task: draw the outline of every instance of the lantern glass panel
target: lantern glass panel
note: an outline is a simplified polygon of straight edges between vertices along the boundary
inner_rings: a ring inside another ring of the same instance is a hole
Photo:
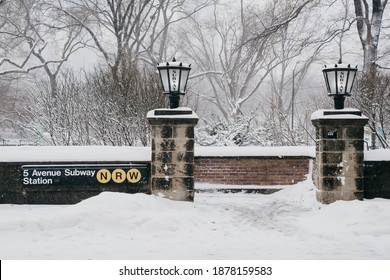
[[[169,87],[168,70],[167,68],[159,68],[160,76],[163,87],[164,92],[168,92],[170,91]]]
[[[356,71],[350,71],[349,74],[348,78],[348,82],[346,86],[346,93],[348,93],[348,94],[352,91],[352,87],[355,79],[356,73]]]
[[[180,69],[175,68],[171,68],[170,70],[169,68],[169,73],[170,91],[172,93],[178,93],[179,89],[180,73]]]
[[[180,93],[184,94],[186,89],[186,86],[190,70],[191,69],[182,69],[181,73],[180,82]]]
[[[330,72],[326,72],[327,81],[328,85],[328,89],[331,91],[327,93],[330,94],[335,94],[337,93],[336,88],[336,72],[332,71],[328,71]]]
[[[348,71],[340,70],[338,71],[336,71],[337,76],[336,79],[337,79],[336,81],[337,83],[336,94],[346,94],[346,86],[348,74]]]

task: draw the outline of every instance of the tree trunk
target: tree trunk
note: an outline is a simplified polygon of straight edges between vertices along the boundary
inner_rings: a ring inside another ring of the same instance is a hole
[[[370,18],[369,12],[370,10],[367,0],[354,0],[355,12],[357,19],[357,28],[359,36],[362,46],[364,54],[363,59],[363,74],[374,77],[376,72],[377,66],[376,62],[378,57],[378,47],[380,34],[383,15],[384,10],[387,4],[387,0],[372,0],[372,13]]]

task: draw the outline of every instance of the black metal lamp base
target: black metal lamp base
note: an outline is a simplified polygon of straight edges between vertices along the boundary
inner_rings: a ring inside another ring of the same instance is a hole
[[[337,109],[344,109],[344,106],[345,96],[341,96],[335,95],[334,98],[334,108]]]
[[[178,95],[169,95],[170,107],[170,109],[174,109],[179,107],[180,96]]]

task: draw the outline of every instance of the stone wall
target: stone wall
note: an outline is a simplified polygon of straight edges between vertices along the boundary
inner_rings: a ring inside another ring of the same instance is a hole
[[[79,180],[77,185],[69,183],[58,185],[35,185],[25,186],[22,182],[24,178],[22,166],[27,165],[31,166],[78,165],[146,164],[150,167],[151,149],[147,147],[143,148],[121,147],[56,147],[1,147],[0,154],[0,203],[18,203],[59,204],[76,203],[84,199],[98,194],[103,191],[151,193],[151,180],[141,188],[135,188],[126,182],[119,184],[111,181],[101,184],[91,184],[87,182],[83,185]],[[251,185],[282,185],[293,184],[305,179],[309,171],[310,160],[314,151],[313,147],[202,147],[196,147],[193,168],[184,168],[184,171],[191,175],[194,173],[194,181],[199,182],[206,182],[220,184]],[[194,148],[183,144],[185,150],[181,150],[175,155],[170,151],[163,151],[172,158],[177,158],[185,154],[194,154],[186,150]],[[157,165],[153,168],[149,167],[149,177],[152,173],[163,172],[157,170]],[[175,168],[189,166],[193,161],[183,164],[175,163]],[[169,163],[163,163],[160,168],[167,166],[166,172],[170,172]],[[174,143],[169,139],[160,143]],[[161,145],[157,149],[154,141],[156,151],[160,151]],[[189,140],[192,144],[194,139],[189,139]],[[184,176],[179,172],[179,176]]]
[[[27,147],[9,148],[3,147],[0,152],[0,203],[32,203],[53,204],[76,203],[84,199],[98,194],[103,191],[132,192],[139,192],[133,188],[111,183],[102,185],[68,186],[30,186],[26,188],[22,183],[22,165],[57,164],[119,164],[142,163],[150,165],[150,148],[96,147]],[[205,182],[217,184],[240,185],[286,185],[296,183],[305,179],[311,168],[310,162],[314,157],[315,151],[314,147],[260,147],[256,148],[222,147],[195,147],[194,178],[196,182]],[[364,151],[364,198],[390,198],[390,150]],[[150,193],[150,185],[145,185],[142,192]],[[59,158],[64,161],[54,161],[55,158]],[[40,161],[31,161],[32,157]],[[81,161],[82,157],[88,161]],[[48,151],[44,157],[44,151]],[[22,163],[21,159],[26,159]]]
[[[306,156],[294,157],[211,157],[196,156],[195,163],[194,177],[196,182],[205,182],[219,184],[244,185],[287,185],[296,183],[305,180],[306,176],[309,172],[309,163],[310,157]],[[151,188],[150,184],[146,185],[141,188],[134,188],[125,184],[117,184],[112,181],[106,184],[65,185],[59,186],[41,185],[25,187],[22,183],[22,166],[26,163],[16,162],[0,162],[0,203],[31,204],[67,204],[76,203],[89,197],[97,195],[104,191],[124,192],[131,193],[138,192],[151,193]],[[69,162],[28,162],[29,165],[50,165],[69,164]],[[79,162],[76,164],[106,164],[103,162]],[[129,164],[129,162],[123,162],[123,164]],[[114,162],[117,164],[122,162]],[[113,162],[105,163],[112,164]]]

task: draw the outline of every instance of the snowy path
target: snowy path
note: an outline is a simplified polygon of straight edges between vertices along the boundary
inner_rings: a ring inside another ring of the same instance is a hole
[[[198,193],[194,203],[170,201],[162,198],[140,194],[134,195],[107,192],[74,205],[51,206],[15,205],[0,205],[0,259],[390,259],[390,200],[381,199],[347,202],[338,202],[331,205],[321,205],[316,202],[312,182],[306,181],[271,195],[247,194]]]

